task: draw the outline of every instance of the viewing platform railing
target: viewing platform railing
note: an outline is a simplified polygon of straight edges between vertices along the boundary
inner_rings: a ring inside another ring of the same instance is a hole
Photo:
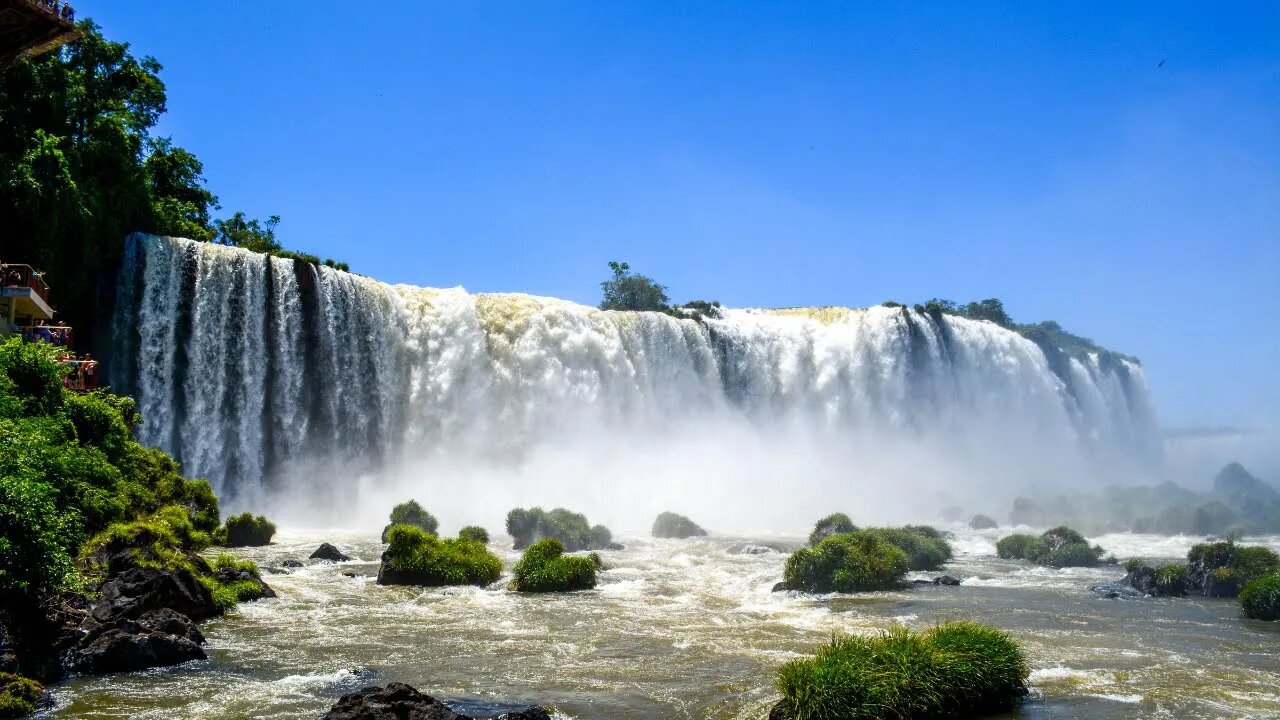
[[[26,326],[18,326],[19,331],[26,342],[33,342],[42,340],[59,347],[70,347],[73,343],[73,328],[65,325],[28,325]]]
[[[1,264],[0,269],[0,282],[5,287],[23,287],[32,289],[45,303],[49,303],[49,289],[35,269],[28,265],[22,264]]]

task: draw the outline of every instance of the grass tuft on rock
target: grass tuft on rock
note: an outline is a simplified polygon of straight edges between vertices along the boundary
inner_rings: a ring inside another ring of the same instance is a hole
[[[847,515],[843,513],[833,513],[819,520],[810,534],[808,540],[809,547],[814,547],[824,539],[832,535],[854,532],[858,529]]]
[[[585,556],[567,556],[564,544],[556,538],[546,538],[529,546],[515,567],[512,589],[523,592],[560,592],[590,589],[595,587],[597,580],[597,571],[603,564],[595,552]]]
[[[255,516],[248,512],[228,517],[219,532],[217,537],[220,545],[227,547],[255,547],[269,545],[277,529],[276,525],[263,516]]]
[[[44,691],[43,685],[35,681],[12,673],[0,672],[0,719],[17,718],[32,714],[37,709],[37,705]]]
[[[1004,537],[998,541],[996,547],[998,556],[1005,559],[1025,559],[1037,564],[1052,567],[1091,567],[1101,564],[1104,551],[1099,545],[1090,545],[1082,535],[1073,529],[1063,526],[1051,529],[1038,536],[1022,533],[1018,533]]]
[[[398,524],[392,526],[387,534],[390,547],[383,555],[377,582],[384,585],[408,585],[431,586],[466,585],[484,586],[495,582],[501,575],[502,561],[479,542],[468,538],[442,539],[413,525]]]
[[[1273,572],[1257,578],[1247,583],[1239,593],[1239,602],[1246,617],[1258,620],[1280,620],[1280,573]]]
[[[769,717],[785,720],[873,720],[976,716],[1005,710],[1027,691],[1024,684],[1029,672],[1025,657],[1016,642],[1001,630],[970,622],[951,622],[917,633],[904,628],[889,629],[873,637],[837,636],[821,647],[815,657],[792,661],[780,667],[776,686],[783,697]]]
[[[784,584],[788,589],[812,592],[858,592],[891,589],[899,586],[910,565],[910,557],[876,531],[856,531],[828,536],[812,548],[801,548],[788,557],[784,571]]]

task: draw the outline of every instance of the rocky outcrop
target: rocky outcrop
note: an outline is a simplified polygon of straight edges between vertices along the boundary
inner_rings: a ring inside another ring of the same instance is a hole
[[[656,517],[651,530],[652,536],[657,538],[678,539],[706,536],[707,532],[701,527],[686,516],[671,512],[662,512]]]
[[[258,589],[253,593],[247,595],[256,599],[277,597],[274,591],[257,575],[244,569],[234,568],[220,568],[214,573],[214,577],[220,584],[245,583],[251,583]]]
[[[172,635],[184,638],[198,645],[204,645],[205,639],[193,621],[188,617],[170,609],[153,610],[143,614],[138,621],[140,625]]]
[[[309,556],[310,559],[321,560],[325,560],[335,562],[342,562],[352,560],[349,556],[343,553],[336,547],[330,543],[324,542]]]
[[[160,622],[180,630],[185,634],[175,634],[132,620],[118,620],[100,625],[89,631],[75,648],[69,652],[63,661],[68,672],[87,674],[102,674],[135,671],[153,667],[169,666],[207,657],[200,645],[188,637],[187,633],[197,632],[188,618],[185,624],[179,620],[182,616],[169,610],[168,616],[155,618]]]
[[[300,568],[304,566],[302,562],[295,559],[288,559],[281,562],[281,567],[286,568]]]
[[[320,720],[474,720],[469,716],[459,714],[438,700],[402,683],[390,683],[385,687],[373,686],[343,696]],[[530,707],[524,710],[498,715],[505,720],[550,720],[549,711],[539,707]]]
[[[96,621],[105,622],[121,619],[136,619],[148,611],[168,608],[197,621],[221,614],[208,589],[189,571],[181,568],[165,570],[135,566],[109,578],[99,587],[99,597],[93,606],[92,615]]]

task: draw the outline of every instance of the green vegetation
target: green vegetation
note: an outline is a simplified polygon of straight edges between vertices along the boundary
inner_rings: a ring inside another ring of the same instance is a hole
[[[1244,586],[1268,574],[1280,571],[1280,555],[1266,547],[1238,545],[1233,539],[1221,542],[1201,543],[1193,546],[1187,556],[1191,582],[1202,589],[1206,595],[1218,597],[1232,597],[1237,595]]]
[[[1056,527],[1038,536],[1027,534],[1013,534],[998,541],[996,547],[998,556],[1007,559],[1025,559],[1037,564],[1053,567],[1090,567],[1102,563],[1103,549],[1098,545],[1090,546],[1085,538],[1073,529],[1066,527]]]
[[[834,513],[823,518],[817,522],[808,539],[809,546],[815,546],[829,535],[855,532],[857,528],[848,516],[842,513]]]
[[[489,534],[485,528],[477,526],[465,526],[459,530],[459,538],[474,541],[483,544],[487,544],[490,539]]]
[[[1029,324],[1017,324],[1004,308],[1001,300],[992,298],[960,304],[944,299],[934,298],[923,304],[914,305],[914,309],[918,312],[930,315],[936,318],[946,314],[977,320],[989,321],[1018,333],[1040,346],[1052,363],[1059,354],[1071,357],[1081,357],[1087,354],[1097,354],[1103,364],[1116,363],[1122,361],[1139,362],[1134,357],[1111,351],[1098,345],[1091,340],[1066,331],[1055,320]]]
[[[261,581],[259,567],[252,561],[243,561],[224,553],[216,556],[212,564],[214,576],[199,576],[200,582],[209,590],[218,609],[225,612],[238,603],[256,600],[266,596],[265,587]],[[238,577],[245,574],[251,577],[246,578]]]
[[[938,530],[929,526],[906,526],[893,528],[871,528],[863,531],[875,534],[904,552],[908,556],[908,570],[938,570],[952,558],[953,551],[949,543]]]
[[[83,38],[58,50],[18,64],[0,73],[0,223],[6,238],[21,239],[27,257],[5,256],[6,261],[25,261],[47,272],[47,280],[57,291],[61,317],[76,327],[79,342],[89,344],[103,305],[110,304],[125,237],[134,230],[230,244],[266,238],[269,251],[274,244],[273,222],[256,233],[235,233],[239,212],[226,221],[212,222],[212,213],[219,208],[217,197],[206,187],[201,160],[187,150],[152,132],[166,110],[166,87],[160,78],[161,64],[151,57],[135,58],[128,45],[105,39],[97,26],[87,20],[79,23]]]
[[[494,582],[501,576],[502,561],[487,549],[483,543],[468,538],[442,539],[414,525],[394,524],[388,533],[389,548],[384,555],[382,568],[379,574],[379,584],[404,584],[428,586],[463,585],[485,586]]]
[[[950,622],[919,633],[902,628],[887,630],[875,637],[837,636],[821,647],[815,657],[788,662],[778,672],[777,688],[783,697],[770,716],[792,720],[873,720],[979,716],[1007,709],[1024,693],[1028,669],[1024,655],[1015,641],[999,629],[968,622]]]
[[[989,516],[984,514],[976,514],[969,520],[968,527],[974,530],[995,529],[999,527],[998,522]]]
[[[561,541],[568,551],[610,549],[614,547],[610,530],[602,525],[591,526],[585,515],[562,508],[557,508],[547,512],[538,507],[528,509],[516,508],[507,513],[506,530],[515,540],[514,549],[523,549],[544,538],[555,538]]]
[[[438,529],[438,520],[414,499],[394,506],[390,514],[390,524],[404,524],[411,525],[431,534],[436,534]]]
[[[669,299],[666,293],[666,287],[646,276],[631,272],[629,264],[622,262],[610,261],[609,266],[613,273],[612,278],[601,283],[604,296],[599,307],[604,310],[649,311],[664,311],[668,309]]]
[[[250,513],[246,512],[239,515],[232,516],[227,518],[224,526],[216,536],[219,544],[230,547],[265,546],[269,544],[277,529],[274,523],[259,515],[255,517]]]
[[[662,512],[655,519],[651,531],[652,537],[663,538],[676,538],[680,539],[707,535],[706,531],[687,517],[671,512]]]
[[[1239,602],[1247,618],[1261,620],[1280,620],[1280,573],[1273,572],[1257,578],[1245,584],[1239,595]]]
[[[1186,595],[1189,583],[1188,567],[1183,564],[1168,564],[1155,569],[1155,588],[1158,595],[1173,596]]]
[[[600,558],[594,553],[587,556],[565,556],[565,545],[557,538],[545,538],[529,546],[515,567],[512,589],[523,592],[562,592],[595,588],[597,571],[602,564]]]
[[[0,719],[17,718],[32,714],[37,709],[36,705],[45,689],[37,682],[15,674],[0,672]]]
[[[827,536],[811,548],[802,548],[788,557],[784,571],[784,583],[788,589],[816,592],[855,592],[891,589],[899,586],[911,563],[907,554],[884,538],[883,534],[873,531],[855,531]]]

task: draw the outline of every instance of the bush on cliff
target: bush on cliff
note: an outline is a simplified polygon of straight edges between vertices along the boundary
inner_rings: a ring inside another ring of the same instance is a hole
[[[1038,536],[1020,533],[1007,536],[998,541],[996,547],[998,556],[1007,559],[1024,559],[1040,565],[1055,567],[1091,567],[1101,563],[1104,550],[1098,545],[1090,546],[1085,538],[1073,529],[1064,526],[1051,529]]]
[[[808,539],[809,546],[813,547],[830,535],[853,532],[857,529],[849,517],[842,513],[834,513],[823,518],[817,522]]]
[[[1246,616],[1252,619],[1263,620],[1280,620],[1280,573],[1273,572],[1257,578],[1245,584],[1239,595],[1239,602]]]
[[[387,533],[389,548],[383,555],[377,582],[383,585],[409,585],[432,586],[465,585],[485,586],[494,582],[501,576],[502,561],[486,548],[484,544],[467,538],[442,539],[416,526],[396,523]]]
[[[37,682],[21,676],[10,673],[0,672],[0,719],[19,718],[34,713],[44,691],[43,687]]]
[[[490,536],[485,528],[477,526],[465,526],[459,530],[458,538],[470,540],[483,544],[487,544],[490,540]]]
[[[597,572],[602,562],[594,552],[587,556],[567,556],[564,544],[558,538],[545,538],[529,546],[515,567],[512,589],[523,592],[559,592],[589,589],[595,587],[597,580]]]
[[[868,531],[856,531],[828,536],[812,548],[801,548],[788,557],[784,570],[784,584],[788,589],[812,592],[856,592],[889,589],[899,586],[910,565],[910,560],[906,553],[886,540],[879,533]]]
[[[248,512],[228,517],[217,538],[220,544],[227,547],[268,546],[277,529],[275,525],[262,515],[254,516]]]
[[[523,549],[545,538],[557,538],[571,552],[587,550],[616,549],[610,531],[602,525],[591,526],[585,515],[562,508],[556,508],[548,512],[538,507],[528,509],[516,508],[508,513],[506,524],[507,531],[515,540],[514,549]]]
[[[998,629],[969,622],[951,622],[918,633],[902,628],[886,630],[874,637],[838,636],[820,648],[815,657],[789,662],[780,668],[776,685],[782,697],[769,717],[779,720],[872,720],[978,716],[1008,709],[1026,692],[1027,664],[1023,652],[1012,638]]]
[[[651,532],[653,537],[682,539],[690,537],[707,535],[706,531],[687,517],[673,512],[662,512],[656,518],[653,524]]]
[[[438,519],[416,501],[412,499],[394,506],[390,514],[389,522],[384,528],[382,534],[382,542],[389,542],[388,534],[392,527],[399,524],[410,525],[430,534],[437,534],[438,528]]]

